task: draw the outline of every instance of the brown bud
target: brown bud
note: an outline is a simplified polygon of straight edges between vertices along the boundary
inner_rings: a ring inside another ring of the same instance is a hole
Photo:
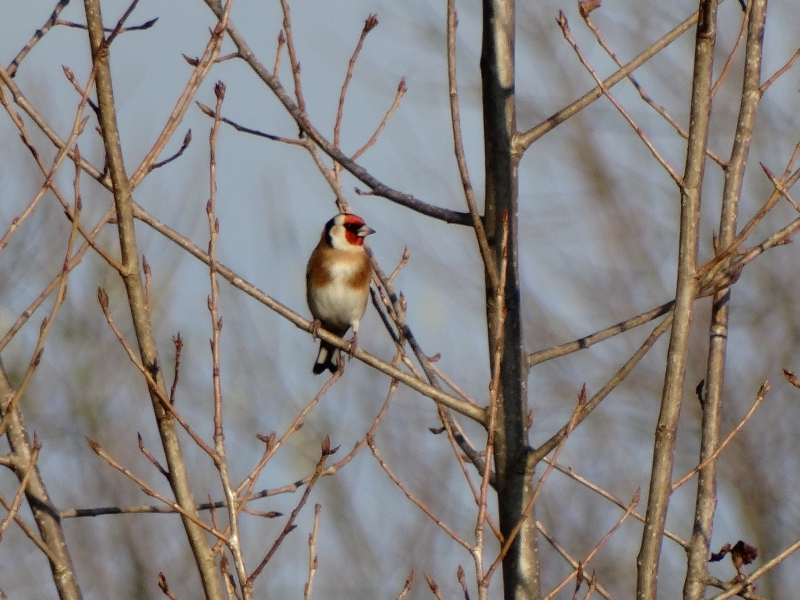
[[[218,81],[215,85],[214,90],[216,98],[220,101],[224,100],[226,90],[226,86],[222,81]]]
[[[584,0],[578,3],[579,12],[583,19],[587,18],[590,13],[595,10],[601,6],[601,0]]]
[[[369,15],[365,22],[363,30],[365,34],[369,32],[377,26],[378,22],[377,15],[373,13]]]

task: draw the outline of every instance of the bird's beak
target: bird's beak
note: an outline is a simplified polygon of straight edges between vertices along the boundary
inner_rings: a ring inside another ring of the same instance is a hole
[[[366,225],[362,225],[358,230],[357,232],[357,236],[361,238],[363,238],[371,234],[375,233],[375,231],[371,228]]]

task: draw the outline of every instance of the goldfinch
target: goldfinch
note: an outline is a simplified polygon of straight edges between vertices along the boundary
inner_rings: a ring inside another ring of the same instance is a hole
[[[364,238],[375,232],[359,217],[351,213],[337,214],[326,223],[319,242],[309,258],[306,273],[306,297],[309,308],[314,318],[313,327],[314,333],[319,326],[341,338],[352,326],[351,352],[356,348],[359,321],[365,312],[371,273],[370,261],[363,245]],[[321,340],[318,356],[312,370],[313,374],[319,374],[327,369],[334,373],[338,369],[340,354],[338,349]]]

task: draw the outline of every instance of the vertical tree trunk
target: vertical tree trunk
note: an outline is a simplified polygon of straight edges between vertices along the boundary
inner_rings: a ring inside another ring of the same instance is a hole
[[[58,513],[51,502],[37,465],[31,472],[25,494],[27,503],[32,513],[42,540],[47,549],[52,576],[60,600],[81,600],[82,594],[76,578],[67,543]],[[13,407],[6,434],[10,449],[9,457],[13,462],[12,470],[21,482],[30,463],[33,446],[26,431],[19,405]],[[0,361],[0,414],[5,414],[9,402],[15,392]]]
[[[660,412],[656,429],[646,517],[640,550],[637,560],[637,600],[655,600],[657,596],[658,571],[666,518],[672,492],[672,476],[677,430],[683,394],[690,328],[697,291],[697,257],[701,194],[703,181],[711,107],[711,90],[716,29],[717,0],[701,0],[697,27],[687,155],[681,194],[680,228],[675,306]]]
[[[523,366],[526,356],[523,349],[520,307],[517,214],[519,155],[513,151],[516,130],[514,70],[515,30],[514,0],[483,0],[483,35],[481,65],[483,100],[486,186],[485,195],[485,229],[498,274],[504,265],[503,232],[506,214],[508,223],[505,307],[501,304],[489,277],[486,278],[486,303],[490,359],[493,373],[499,355],[501,360],[497,416],[495,430],[495,463],[499,508],[500,527],[504,536],[508,536],[519,521],[532,491],[533,469],[527,467],[528,446],[525,419],[527,408],[526,370]],[[504,597],[508,600],[536,599],[541,596],[534,520],[532,510],[503,562]],[[498,341],[503,344],[502,353],[497,352]],[[502,333],[497,332],[500,322],[503,328]],[[499,318],[505,309],[504,318]]]
[[[109,59],[109,48],[104,36],[99,0],[84,0],[92,57],[96,71],[96,86],[99,110],[98,114],[115,201],[120,244],[121,274],[126,291],[142,363],[152,375],[158,389],[149,390],[168,469],[169,481],[177,501],[187,514],[199,519],[196,503],[189,484],[189,478],[174,419],[162,405],[159,396],[166,397],[166,391],[145,296],[139,265],[133,216],[133,188],[125,170],[122,149],[118,130]],[[190,517],[181,515],[181,519],[197,566],[205,596],[209,600],[223,600],[213,552],[204,532]]]
[[[727,248],[736,237],[736,227],[743,180],[752,137],[757,110],[761,95],[759,90],[767,0],[751,0],[742,95],[739,116],[730,159],[726,170],[719,233],[719,248]],[[699,463],[703,463],[716,451],[719,444],[721,411],[726,358],[731,290],[727,289],[714,294],[709,335],[709,351],[703,407]],[[698,600],[704,596],[706,587],[705,580],[717,498],[717,461],[713,460],[699,472],[693,532],[688,553],[687,572],[683,589],[684,600]]]

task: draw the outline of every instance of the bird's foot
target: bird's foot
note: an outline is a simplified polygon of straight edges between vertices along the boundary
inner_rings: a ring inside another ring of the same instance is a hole
[[[321,326],[321,321],[318,319],[314,319],[311,323],[309,327],[309,331],[312,335],[314,339],[317,339],[319,330]]]
[[[349,341],[349,345],[346,351],[352,358],[353,357],[357,348],[358,348],[357,341],[357,335],[354,333],[352,337]]]

